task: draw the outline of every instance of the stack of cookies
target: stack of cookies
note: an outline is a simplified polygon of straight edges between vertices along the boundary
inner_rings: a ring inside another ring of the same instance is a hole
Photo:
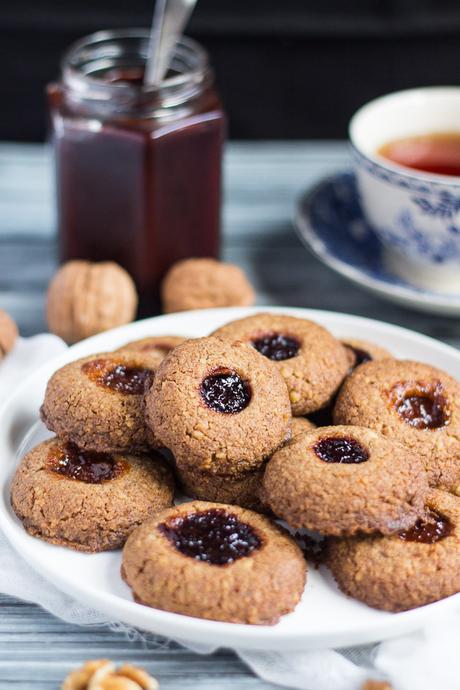
[[[460,487],[460,385],[447,374],[428,365],[397,360],[377,344],[353,340],[339,341],[317,323],[279,314],[258,314],[225,325],[207,337],[188,340],[174,336],[148,338],[128,344],[113,353],[97,354],[64,366],[50,378],[42,408],[42,419],[56,437],[38,446],[22,460],[12,484],[12,506],[30,534],[60,545],[90,551],[124,547],[122,575],[139,603],[183,614],[224,621],[269,624],[296,607],[306,583],[306,560],[299,546],[304,535],[323,540],[323,558],[343,592],[376,607],[394,611],[415,607],[460,591],[459,563]],[[174,480],[191,500],[173,507]]]

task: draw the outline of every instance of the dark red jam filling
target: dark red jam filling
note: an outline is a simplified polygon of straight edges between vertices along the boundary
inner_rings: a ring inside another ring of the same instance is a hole
[[[318,540],[308,535],[297,532],[293,536],[297,544],[302,551],[306,560],[312,563],[316,570],[323,563],[325,555],[326,540],[323,536]]]
[[[391,403],[402,420],[417,429],[435,429],[448,425],[450,418],[450,413],[441,382],[432,383],[404,382],[395,385],[390,394]]]
[[[407,530],[402,531],[398,534],[401,540],[429,544],[435,543],[450,535],[453,529],[453,525],[449,519],[433,510],[428,511],[426,519],[421,519],[416,522],[414,526]]]
[[[252,340],[252,344],[255,349],[263,355],[268,358],[275,361],[280,361],[292,358],[298,354],[300,347],[300,342],[295,338],[290,336],[274,333]]]
[[[189,514],[185,516],[175,518],[158,526],[159,531],[166,536],[173,546],[185,556],[214,565],[226,565],[249,555],[262,546],[262,540],[253,527],[239,520],[237,516],[222,509],[211,509]]]
[[[331,437],[321,439],[315,444],[313,448],[317,456],[322,460],[329,463],[354,464],[361,463],[369,459],[369,452],[357,441],[350,437]]]
[[[142,395],[151,385],[153,378],[153,372],[149,369],[141,367],[128,365],[121,363],[117,363],[112,360],[96,359],[85,363],[82,367],[83,372],[93,381],[98,385],[128,395]]]
[[[250,402],[252,395],[251,388],[248,382],[243,380],[236,372],[225,370],[215,372],[204,379],[201,384],[200,389],[201,396],[206,405],[211,409],[218,412],[228,414],[233,414],[241,412]]]
[[[354,363],[353,368],[355,368],[362,364],[372,360],[373,359],[369,352],[359,348],[357,348],[347,344],[345,347],[353,353],[355,359]]]
[[[48,455],[48,469],[55,473],[62,475],[70,479],[78,480],[87,483],[97,484],[118,478],[122,474],[128,469],[128,465],[122,461],[115,460],[110,454],[91,451],[82,450],[75,443],[69,442],[62,446],[54,447]]]
[[[315,425],[319,427],[324,426],[332,426],[334,422],[333,421],[333,414],[334,400],[333,403],[319,410],[308,415],[308,419],[312,421]]]

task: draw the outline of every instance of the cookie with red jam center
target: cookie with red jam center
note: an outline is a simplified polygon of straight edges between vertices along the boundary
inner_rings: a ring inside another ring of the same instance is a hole
[[[152,336],[129,342],[116,350],[117,352],[132,351],[147,354],[152,358],[155,358],[157,367],[164,358],[172,349],[186,340],[186,337],[178,336],[164,335],[166,336]]]
[[[429,488],[422,462],[402,445],[366,428],[351,426],[323,427],[296,437],[283,448],[277,451],[268,463],[263,480],[262,496],[277,516],[284,519],[293,529],[306,528],[320,532],[325,535],[351,535],[360,532],[389,534],[413,526],[424,513],[424,501]]]
[[[150,455],[138,456],[91,451],[80,448],[75,444],[54,438],[38,445],[24,457],[16,471],[11,488],[11,502],[14,510],[27,532],[46,541],[78,550],[92,552],[120,548],[133,529],[157,512],[171,506],[174,492],[174,483],[171,471],[162,457],[153,450]]]
[[[288,533],[267,518],[249,510],[227,504],[194,501],[162,512],[133,532],[123,550],[122,576],[132,590],[137,602],[160,609],[211,620],[255,624],[274,624],[283,615],[293,610],[302,596],[306,578],[306,562],[300,549]]]
[[[342,339],[341,341],[345,348],[349,359],[350,369],[353,370],[360,365],[369,361],[387,359],[392,359],[393,355],[386,349],[370,341],[358,339]]]
[[[445,372],[429,365],[412,361],[389,359],[382,361],[372,361],[361,365],[345,381],[338,396],[333,415],[335,424],[352,424],[364,426],[375,430],[394,440],[398,440],[422,458],[432,486],[455,488],[460,482],[460,384]]]
[[[236,475],[260,468],[264,462],[291,434],[291,415],[288,392],[282,376],[272,362],[260,357],[254,348],[244,343],[233,343],[213,337],[187,341],[173,350],[160,366],[156,374],[154,384],[146,396],[147,419],[154,436],[173,453],[179,467],[187,467],[222,475]]]
[[[266,461],[262,466],[254,470],[243,471],[236,474],[217,474],[205,469],[201,470],[187,466],[177,467],[176,471],[183,490],[186,495],[196,499],[230,504],[264,513],[272,513],[268,507],[261,498],[260,491],[266,466]],[[292,437],[302,433],[308,432],[315,428],[314,424],[305,418],[298,417],[292,419],[291,425]]]
[[[262,313],[231,322],[215,331],[213,335],[233,341],[242,341],[254,348],[262,356],[273,363],[282,375],[288,387],[293,415],[298,416],[306,415],[326,407],[333,398],[349,369],[349,356],[345,348],[325,328],[311,321],[278,314]]]
[[[460,591],[460,498],[440,490],[432,490],[426,500],[426,512],[412,527],[389,536],[355,537],[343,539],[334,538],[329,540],[326,551],[326,561],[340,589],[345,593],[373,607],[389,611],[403,611],[437,601]]]
[[[71,441],[83,448],[104,452],[142,452],[159,445],[145,422],[144,403],[144,394],[151,386],[158,363],[157,358],[147,352],[121,351],[114,353],[101,353],[75,361],[59,369],[49,380],[41,410],[42,419],[48,428],[63,439]]]

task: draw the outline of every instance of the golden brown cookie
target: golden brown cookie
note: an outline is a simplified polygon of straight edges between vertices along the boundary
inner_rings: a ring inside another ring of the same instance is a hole
[[[424,512],[424,500],[429,488],[423,466],[416,454],[412,453],[402,445],[366,428],[349,426],[321,428],[296,437],[283,448],[277,451],[268,463],[263,480],[263,497],[276,515],[284,519],[292,528],[307,528],[328,535],[338,535],[379,532],[387,534],[411,526]]]
[[[248,510],[223,504],[202,502],[190,502],[165,511],[146,522],[129,537],[123,552],[122,574],[138,602],[157,608],[200,618],[238,623],[261,624],[274,624],[283,615],[293,610],[300,600],[306,580],[306,564],[300,549],[286,532],[267,518]]]
[[[439,490],[433,490],[427,500],[427,516],[409,530],[390,536],[355,537],[344,539],[331,539],[328,545],[326,561],[341,590],[345,593],[373,607],[389,611],[404,611],[436,601],[460,591],[460,498]]]
[[[345,348],[346,348],[349,359],[350,368],[354,369],[361,364],[369,361],[393,358],[393,355],[386,349],[370,341],[357,339],[342,339],[341,341]]]
[[[260,467],[268,456],[290,436],[291,414],[287,390],[283,378],[271,362],[259,356],[253,348],[243,343],[233,343],[212,337],[189,340],[177,347],[164,359],[156,373],[154,383],[146,396],[147,420],[156,438],[173,453],[179,467],[187,466],[220,474],[237,474]]]
[[[38,445],[24,457],[16,471],[11,488],[11,501],[13,509],[28,533],[49,542],[82,551],[93,552],[120,548],[133,529],[158,512],[172,505],[174,486],[172,474],[164,460],[155,452],[147,456],[118,455],[82,450],[72,443],[67,443],[55,438]]]
[[[263,513],[272,512],[260,497],[260,491],[265,470],[266,461],[262,466],[254,470],[244,471],[237,474],[218,474],[186,466],[176,469],[177,474],[186,495],[196,499],[236,505]],[[292,418],[291,427],[292,437],[310,431],[315,428],[314,424],[305,418]]]
[[[325,328],[311,321],[278,314],[262,313],[231,322],[215,331],[213,335],[233,341],[241,341],[250,345],[273,363],[283,376],[289,390],[292,412],[296,416],[301,416],[323,408],[330,402],[349,370],[349,360],[345,348]]]
[[[291,434],[292,438],[300,434],[314,430],[317,426],[312,421],[304,417],[293,417],[291,423]]]
[[[164,358],[172,349],[186,340],[186,338],[181,336],[166,336],[152,336],[129,342],[116,350],[117,352],[134,351],[144,353],[148,353],[152,358],[155,357],[158,366]]]
[[[267,508],[263,504],[259,496],[259,492],[265,469],[265,464],[259,468],[239,473],[235,475],[229,474],[215,474],[208,471],[185,466],[176,468],[177,475],[185,494],[195,499],[235,505],[259,512],[266,512]]]
[[[338,424],[353,424],[371,428],[394,440],[398,440],[419,455],[423,459],[431,485],[451,488],[460,482],[460,384],[453,378],[441,370],[418,362],[388,359],[380,361],[371,361],[358,367],[342,386],[334,410],[334,422]]]
[[[162,292],[163,310],[167,313],[206,308],[236,306],[248,306],[253,304],[255,299],[254,291],[243,271],[236,265],[225,263],[209,258],[193,258],[178,262],[169,270],[162,284]]]
[[[144,391],[151,385],[157,364],[156,358],[146,353],[124,352],[95,354],[70,363],[55,372],[48,383],[41,412],[42,419],[48,428],[65,440],[72,441],[83,448],[109,452],[142,452],[158,444],[145,422]]]

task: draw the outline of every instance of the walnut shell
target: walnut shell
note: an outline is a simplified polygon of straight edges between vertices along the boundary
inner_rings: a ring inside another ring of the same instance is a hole
[[[12,350],[18,336],[18,329],[14,320],[4,311],[0,309],[0,360]]]
[[[159,687],[157,681],[142,669],[137,667],[126,664],[116,669],[114,664],[108,660],[103,659],[85,662],[84,666],[69,674],[62,685],[60,690],[158,690]]]
[[[128,323],[134,319],[137,307],[137,293],[134,283],[128,273],[116,263],[111,262],[95,263],[79,260],[66,262],[58,271],[49,285],[47,299],[47,318],[49,330],[70,344],[114,327]]]

